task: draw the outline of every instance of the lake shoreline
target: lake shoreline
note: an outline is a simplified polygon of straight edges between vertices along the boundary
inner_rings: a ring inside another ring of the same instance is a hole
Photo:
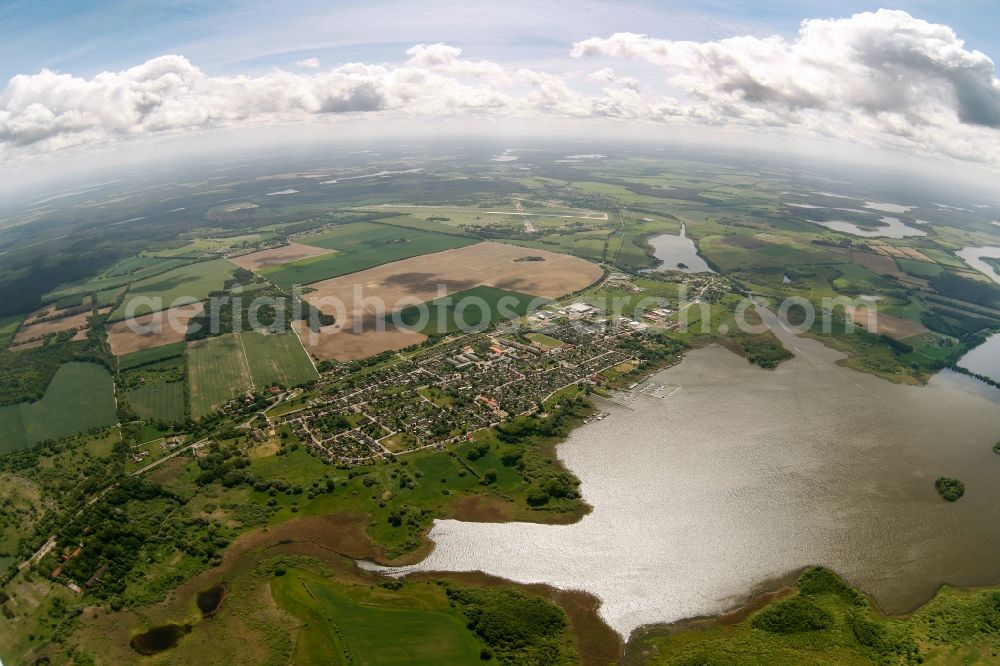
[[[901,583],[897,580],[885,584],[881,582],[873,587],[869,587],[872,564],[864,564],[866,575],[858,575],[858,561],[849,559],[844,562],[847,566],[843,568],[836,565],[844,556],[818,546],[816,542],[813,547],[816,553],[823,555],[829,554],[829,557],[803,557],[791,567],[780,567],[780,563],[790,556],[793,561],[798,550],[791,550],[776,559],[769,556],[763,557],[767,561],[773,561],[778,567],[774,571],[785,572],[767,576],[763,583],[755,583],[740,592],[734,592],[732,586],[724,589],[729,590],[717,599],[723,604],[719,611],[701,614],[695,613],[681,617],[668,623],[677,626],[684,626],[676,624],[692,621],[709,619],[722,620],[731,617],[743,606],[761,603],[760,594],[774,593],[772,582],[776,579],[785,583],[797,572],[801,572],[803,566],[821,566],[836,572],[874,598],[888,600],[887,610],[891,614],[904,614],[909,610],[918,608],[932,598],[936,590],[943,585],[953,585],[957,587],[974,587],[997,584],[1000,580],[996,571],[989,575],[981,576],[987,571],[981,566],[971,565],[966,571],[966,575],[955,578],[947,575],[939,577],[930,572],[924,582],[934,581],[936,584],[924,591],[925,585],[919,585],[914,588],[899,588]],[[885,409],[890,409],[895,400],[902,398],[908,400],[905,394],[901,394],[897,391],[921,391],[911,395],[921,395],[925,391],[929,391],[921,401],[936,399],[937,395],[945,395],[941,392],[951,392],[953,396],[955,390],[972,390],[965,384],[957,377],[948,373],[944,379],[936,385],[933,381],[929,386],[904,386],[892,384],[871,374],[848,370],[846,375],[835,362],[835,357],[843,358],[842,353],[830,348],[821,341],[796,337],[794,341],[796,355],[802,357],[798,363],[797,370],[788,370],[792,374],[784,373],[784,378],[766,373],[748,363],[744,360],[740,361],[738,366],[733,366],[732,361],[726,363],[725,368],[743,367],[746,372],[757,373],[753,375],[755,384],[765,383],[777,387],[787,383],[788,379],[798,376],[796,372],[808,372],[808,367],[818,362],[823,365],[830,363],[829,373],[835,373],[843,382],[844,390],[849,387],[855,396],[855,400],[862,399],[857,395],[866,390],[856,385],[856,381],[872,389],[870,382],[877,382],[877,386],[899,386],[899,389],[888,389],[894,399],[883,403],[876,399],[875,403]],[[421,571],[437,570],[443,573],[456,570],[463,571],[469,570],[473,567],[480,571],[485,571],[494,576],[499,576],[520,584],[535,580],[545,581],[544,575],[534,570],[520,572],[511,577],[509,572],[505,573],[503,568],[498,569],[491,564],[485,565],[479,561],[479,556],[467,557],[460,560],[455,559],[456,534],[471,535],[480,533],[474,526],[463,526],[446,520],[444,524],[436,523],[441,529],[436,528],[427,536],[433,540],[445,537],[443,544],[445,549],[443,557],[433,557]],[[649,380],[670,385],[661,394],[665,396],[678,385],[683,384],[687,387],[682,393],[690,395],[689,391],[710,391],[718,380],[711,366],[719,360],[718,352],[708,352],[715,355],[706,357],[698,355],[700,359],[712,359],[707,370],[700,361],[688,366],[687,371],[680,375],[667,375],[657,378],[656,374],[678,366],[674,364],[664,367],[646,368],[625,379],[624,383]],[[602,479],[600,483],[605,486],[600,493],[592,495],[594,469],[589,469],[596,458],[584,452],[595,450],[594,446],[597,442],[593,441],[595,436],[591,436],[586,442],[577,442],[572,456],[567,456],[560,447],[559,458],[563,466],[578,475],[583,482],[583,498],[588,504],[595,505],[604,510],[602,494],[607,494],[607,486],[618,484],[619,488],[618,492],[622,492],[621,484],[613,481],[618,475]],[[589,587],[580,587],[579,583],[560,575],[547,580],[551,584],[558,585],[562,588],[584,590],[593,593],[595,588]],[[903,505],[893,502],[882,505],[878,496],[880,492],[876,489],[876,495],[866,495],[879,504],[879,511],[887,511],[889,515],[897,515]],[[926,494],[929,498],[934,490],[931,483],[925,488],[923,483],[917,483],[915,489],[912,481],[906,486],[916,493],[920,502],[927,501]],[[635,418],[628,412],[623,411],[619,413],[623,420],[617,420],[613,418],[605,420],[603,428],[616,428]],[[501,529],[492,531],[485,530],[481,533],[492,542],[493,539],[505,539],[508,532]],[[612,402],[606,406],[597,401],[598,408],[609,409],[616,404],[636,412],[634,402],[624,406],[620,400],[612,396]],[[940,471],[938,463],[924,461],[920,468],[926,468],[925,474],[936,474]],[[523,528],[526,534],[538,534],[541,539],[544,532],[531,530],[529,525],[513,526],[509,533],[517,532]],[[621,626],[620,609],[612,611],[603,617],[614,619],[611,626]],[[646,613],[636,613],[635,620],[655,614],[657,608],[650,608],[639,604],[635,608],[646,609]],[[703,346],[709,347],[717,340],[696,340],[692,352]],[[577,466],[581,456],[586,454],[591,461],[583,469]],[[933,503],[935,514],[941,519],[948,519],[949,513],[941,513],[940,507]],[[634,628],[650,626],[660,626],[658,622],[638,622]],[[634,487],[625,494],[642,494],[642,487]],[[848,463],[853,455],[845,452],[840,464]],[[827,483],[837,484],[833,479],[822,473],[819,478],[825,479]],[[717,495],[727,492],[724,485],[711,493]],[[600,517],[592,514],[585,523],[592,526],[594,519]],[[712,399],[726,403],[726,395],[719,395]],[[647,407],[659,409],[658,402],[649,401]],[[980,481],[977,485],[980,494],[986,493]],[[700,380],[695,384],[690,383],[692,378],[703,377],[704,381]],[[543,547],[539,552],[539,556],[544,560],[546,551]],[[631,635],[632,631],[619,631],[620,636]],[[843,414],[852,413],[845,402]],[[728,392],[739,391],[738,385],[729,388]],[[682,612],[685,608],[683,603],[674,608]],[[983,426],[992,428],[992,419],[988,422],[984,422]],[[624,595],[628,598],[628,592],[623,588],[619,596]],[[552,532],[553,538],[560,539],[559,532]],[[692,363],[685,352],[684,363]],[[628,432],[621,431],[620,436],[628,438]],[[863,441],[857,444],[863,449],[867,444]],[[706,599],[711,598],[711,591],[706,591]],[[941,448],[931,445],[931,449],[937,449],[941,454]],[[892,559],[898,556],[890,553],[887,557]],[[670,410],[687,408],[679,405]],[[762,552],[770,549],[766,546],[761,546]],[[561,548],[571,548],[570,544],[566,543]],[[692,514],[690,518],[697,521],[696,514]],[[649,461],[658,469],[657,462]],[[628,620],[626,626],[631,626],[632,620]],[[823,465],[818,459],[814,464]],[[608,426],[613,420],[616,426]],[[780,388],[774,388],[769,390],[786,390]],[[986,446],[985,451],[993,455]],[[467,536],[461,536],[463,543]],[[532,559],[537,559],[535,555],[530,555]],[[762,570],[771,568],[765,565]],[[630,457],[635,452],[629,451]],[[598,430],[603,427],[597,424]],[[976,447],[973,453],[979,452]],[[808,548],[803,554],[810,552]],[[727,350],[726,356],[731,356]],[[867,376],[871,379],[861,379]],[[878,413],[878,407],[873,410]],[[931,456],[935,459],[941,456]],[[453,566],[462,568],[452,569]],[[777,392],[776,397],[782,395]],[[875,570],[883,565],[879,564]],[[879,607],[884,607],[880,602]],[[645,411],[640,407],[639,411]]]

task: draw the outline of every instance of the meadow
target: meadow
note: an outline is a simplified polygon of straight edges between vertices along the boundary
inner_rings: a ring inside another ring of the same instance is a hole
[[[232,277],[235,266],[226,259],[213,259],[184,266],[153,277],[138,281],[132,284],[124,300],[109,317],[109,321],[117,321],[132,316],[141,316],[156,310],[164,309],[177,305],[199,301],[207,298],[212,291],[222,290],[225,282]],[[158,299],[159,307],[153,308],[145,304],[139,305],[130,309],[130,303],[140,298]]]
[[[191,417],[197,419],[211,413],[233,398],[243,393],[251,387],[252,381],[249,368],[238,335],[230,334],[191,343],[187,349],[188,375]]]
[[[430,584],[406,584],[403,591],[395,591],[390,587],[342,584],[299,568],[292,568],[271,580],[271,592],[277,605],[300,621],[292,661],[297,664],[323,666],[333,663],[394,665],[479,664],[482,645],[467,628],[463,615],[451,605],[443,587]]]
[[[126,397],[128,403],[141,418],[156,421],[162,421],[168,423],[183,423],[185,419],[185,399],[183,382],[160,382],[146,385],[127,392]]]
[[[6,348],[10,343],[24,318],[24,315],[12,315],[0,318],[0,348]]]
[[[811,569],[800,577],[793,591],[786,591],[757,611],[730,624],[698,619],[678,628],[651,627],[641,631],[632,641],[624,663],[657,666],[697,664],[742,664],[748,666],[773,666],[777,664],[958,664],[995,663],[997,654],[997,633],[1000,626],[1000,593],[993,589],[963,591],[950,588],[941,589],[933,599],[909,616],[899,619],[882,615],[863,594],[826,569]]]
[[[250,377],[255,387],[263,387],[277,384],[288,387],[299,385],[317,378],[318,374],[313,364],[298,339],[295,333],[270,334],[259,332],[246,332],[239,335],[249,368]]]
[[[282,288],[287,289],[297,284],[307,284],[360,271],[387,263],[443,250],[462,247],[474,243],[475,239],[367,222],[357,222],[340,226],[332,230],[296,239],[299,243],[337,251],[336,253],[314,257],[271,268],[261,270],[261,274]]]
[[[61,365],[46,390],[43,398],[35,402],[10,405],[0,408],[0,454],[31,445],[44,440],[60,438],[88,430],[93,427],[104,427],[113,425],[116,421],[113,385],[111,376],[105,368],[92,363],[71,362]]]

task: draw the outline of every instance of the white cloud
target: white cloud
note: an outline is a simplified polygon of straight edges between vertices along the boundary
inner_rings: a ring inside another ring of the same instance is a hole
[[[510,77],[500,64],[488,61],[473,61],[460,59],[462,49],[441,43],[433,44],[419,44],[405,51],[409,57],[407,64],[412,67],[460,76],[479,78],[498,84],[505,84],[510,82]]]
[[[592,80],[600,82],[610,86],[616,86],[637,92],[639,92],[639,80],[633,77],[623,76],[619,76],[610,68],[603,68],[589,74],[588,77]]]
[[[841,19],[803,21],[796,39],[739,37],[707,42],[665,40],[632,33],[619,33],[606,38],[592,38],[574,44],[573,57],[597,56],[640,60],[661,66],[668,84],[684,99],[674,110],[715,123],[785,127],[876,144],[881,143],[1000,164],[1000,85],[993,62],[981,52],[968,50],[951,28],[913,18],[905,12],[882,10]]]
[[[318,58],[308,58],[295,64],[309,71],[274,70],[257,76],[209,76],[182,56],[166,55],[121,72],[106,72],[89,79],[48,71],[14,77],[0,92],[0,160],[153,136],[228,127],[325,120],[342,115],[370,114],[385,118],[483,116],[528,119],[601,118],[685,126],[733,127],[849,142],[981,162],[1000,169],[1000,85],[993,62],[982,53],[968,50],[950,28],[918,20],[903,12],[881,11],[843,19],[804,21],[796,38],[742,36],[708,42],[676,41],[625,32],[574,43],[570,56],[641,60],[661,72],[656,81],[642,80],[604,66],[584,76],[568,67],[558,73],[463,58],[459,48],[443,43],[419,44],[407,50],[403,65],[351,63],[320,71]],[[598,94],[574,88],[589,81],[600,84]]]

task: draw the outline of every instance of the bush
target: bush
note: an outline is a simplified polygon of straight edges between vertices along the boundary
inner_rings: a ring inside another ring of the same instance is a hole
[[[830,625],[831,621],[830,615],[809,598],[802,596],[796,596],[789,599],[770,606],[752,619],[751,624],[754,628],[777,634],[793,634],[824,629]]]

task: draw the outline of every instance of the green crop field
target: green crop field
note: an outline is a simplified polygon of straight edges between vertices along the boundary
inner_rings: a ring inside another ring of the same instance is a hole
[[[522,246],[569,254],[587,259],[600,260],[604,259],[605,247],[609,241],[610,229],[599,229],[596,230],[565,234],[556,234],[543,237],[539,240],[511,240],[515,243]]]
[[[901,270],[911,275],[922,278],[929,278],[936,277],[944,272],[944,268],[938,264],[906,259],[896,259],[897,264]]]
[[[195,302],[207,298],[210,292],[222,289],[226,280],[232,276],[235,266],[226,259],[216,259],[184,266],[133,284],[123,302],[111,315],[110,321],[124,319],[127,315],[135,316],[181,304]],[[154,300],[158,307],[143,304],[129,309],[132,302],[140,298]]]
[[[186,345],[184,341],[179,342],[166,344],[161,346],[129,353],[118,357],[119,370],[126,370],[137,367],[171,358],[184,356]]]
[[[530,340],[546,347],[555,348],[564,346],[563,342],[557,339],[542,333],[534,332],[526,334],[526,337]]]
[[[316,378],[318,373],[298,339],[295,333],[269,334],[258,332],[248,332],[239,334],[249,367],[250,375],[255,386],[261,387],[276,384],[287,386],[295,386]]]
[[[93,363],[70,362],[61,365],[40,401],[0,407],[0,453],[26,447],[43,440],[59,438],[82,432],[96,426],[110,426],[116,422],[113,382],[111,376],[105,368]]]
[[[466,330],[517,318],[527,313],[531,309],[536,309],[550,301],[523,293],[508,291],[487,286],[479,286],[424,303],[428,317],[427,322],[420,322],[422,307],[414,306],[405,308],[394,316],[403,326],[416,329],[427,335],[440,335],[460,330],[460,322],[465,326]]]
[[[235,333],[191,343],[187,349],[189,391],[191,412],[192,417],[197,419],[209,414],[231,399],[246,391],[251,386],[252,382],[244,353],[238,337]]]
[[[401,592],[370,586],[340,584],[298,568],[291,568],[284,575],[272,578],[271,589],[278,606],[292,615],[300,622],[292,660],[295,664],[378,664],[382,666],[432,664],[480,664],[481,644],[466,627],[467,622],[461,612],[451,606],[442,587],[428,583],[407,584]]]
[[[261,271],[263,275],[280,287],[287,289],[296,284],[306,284],[363,270],[394,261],[477,243],[478,239],[442,234],[428,231],[364,222],[359,222],[341,226],[331,231],[296,239],[300,243],[336,250],[335,254],[310,258]]]
[[[146,385],[128,392],[126,396],[128,403],[141,418],[172,423],[181,423],[185,420],[184,389],[183,382],[161,382]]]
[[[0,318],[0,348],[6,348],[10,343],[25,315],[13,315]]]
[[[62,286],[44,295],[43,299],[47,302],[58,300],[71,295],[84,294],[101,291],[114,290],[134,282],[150,279],[190,263],[190,259],[160,259],[145,257],[133,257],[120,262],[104,273],[91,279]]]

